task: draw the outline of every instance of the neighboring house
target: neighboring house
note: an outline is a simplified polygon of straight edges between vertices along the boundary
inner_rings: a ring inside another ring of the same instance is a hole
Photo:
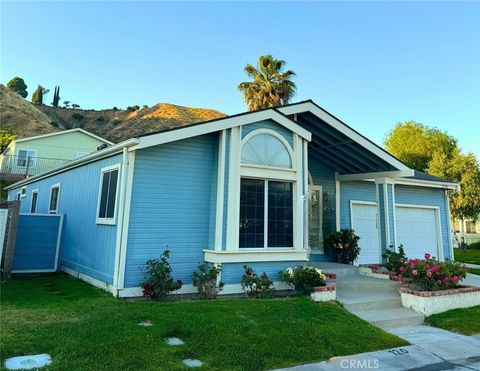
[[[112,145],[113,143],[77,127],[76,129],[67,130],[48,134],[14,140],[9,145],[0,156],[0,179],[19,179],[41,173],[64,164],[69,161],[83,157],[96,150],[102,144]]]
[[[462,237],[464,237],[466,243],[469,244],[475,242],[480,241],[480,220],[475,221],[471,220],[453,220],[453,229],[455,234],[453,243],[454,242],[455,248]]]
[[[159,257],[166,247],[170,250],[173,275],[185,283],[180,293],[195,292],[190,276],[200,263],[208,262],[222,266],[221,280],[226,284],[223,293],[239,292],[243,265],[248,264],[260,273],[265,271],[277,282],[280,269],[312,261],[329,261],[323,249],[323,236],[341,228],[353,228],[360,237],[361,252],[357,263],[379,263],[386,247],[403,244],[409,257],[422,257],[426,251],[440,259],[453,258],[447,189],[458,189],[456,184],[413,170],[310,100],[277,108],[245,113],[131,139],[90,155],[50,172],[21,181],[9,187],[9,198],[14,199],[19,191],[27,195],[21,202],[22,213],[59,213],[65,216],[59,265],[64,270],[122,297],[141,295],[142,268],[148,259]]]

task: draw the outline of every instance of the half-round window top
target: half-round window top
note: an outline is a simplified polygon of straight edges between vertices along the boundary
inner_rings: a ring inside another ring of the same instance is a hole
[[[282,141],[273,135],[265,133],[261,133],[253,136],[243,145],[242,152],[242,163],[269,167],[292,168],[292,161],[288,150]]]

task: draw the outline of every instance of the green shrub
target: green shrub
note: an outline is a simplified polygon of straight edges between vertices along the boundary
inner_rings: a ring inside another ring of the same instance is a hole
[[[244,268],[244,273],[241,280],[241,284],[242,288],[246,294],[250,298],[268,298],[272,296],[274,289],[273,282],[269,277],[264,271],[259,277],[252,268],[245,265]]]
[[[452,288],[457,287],[460,282],[466,277],[467,270],[461,263],[452,261],[439,262],[439,261],[426,252],[425,259],[407,259],[400,269],[401,274],[398,276],[401,278],[405,277],[411,279],[414,286],[421,290],[428,291],[432,291]]]
[[[74,113],[73,112],[72,117],[74,120],[78,120],[78,121],[83,119],[85,117],[82,114],[78,113]]]
[[[221,267],[217,267],[203,263],[198,266],[198,271],[193,272],[192,276],[192,280],[193,286],[197,287],[198,291],[200,297],[207,300],[216,298],[219,292],[223,289],[224,283],[218,280],[219,275],[221,272]]]
[[[286,283],[292,287],[298,292],[304,294],[308,294],[312,292],[315,287],[321,286],[325,286],[326,282],[326,277],[320,269],[309,266],[298,266],[293,269],[288,267],[285,271],[278,272],[282,280],[282,281]]]
[[[115,105],[113,108],[113,111],[118,111],[118,109]]]
[[[50,124],[55,127],[59,127],[59,123],[56,121],[51,121]]]
[[[127,109],[128,112],[133,112],[138,110],[141,108],[137,105],[133,105],[135,106],[128,106]]]
[[[475,241],[477,242],[473,242],[468,245],[468,248],[473,249],[480,249],[480,241]]]
[[[151,259],[147,261],[144,268],[145,280],[141,285],[143,291],[143,295],[145,298],[149,298],[153,300],[160,300],[165,298],[170,293],[181,288],[183,284],[181,280],[174,280],[171,274],[172,270],[168,261],[169,257],[169,250],[165,250],[159,259]]]
[[[98,122],[105,122],[106,120],[103,116],[99,116],[97,119]]]
[[[390,249],[386,249],[386,253],[381,255],[386,261],[386,263],[382,265],[390,271],[395,273],[398,274],[400,273],[400,268],[404,263],[407,258],[404,251],[403,245],[398,246],[398,252],[396,252]]]
[[[336,262],[344,264],[352,264],[357,258],[360,252],[360,248],[358,245],[359,238],[352,229],[341,229],[340,231],[334,232],[330,234],[326,237],[324,242],[325,250],[329,252],[333,257]]]
[[[121,123],[123,121],[118,118],[115,118],[112,122],[112,124],[116,126],[117,125]]]

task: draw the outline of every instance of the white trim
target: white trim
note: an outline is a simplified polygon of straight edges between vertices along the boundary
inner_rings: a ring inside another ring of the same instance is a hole
[[[387,152],[368,140],[345,124],[311,102],[304,102],[297,104],[278,108],[279,111],[287,115],[304,112],[308,111],[353,140],[388,163],[400,170],[410,170],[407,166]]]
[[[397,232],[396,213],[396,205],[395,188],[395,184],[392,184],[392,196],[393,214],[393,218],[394,236],[393,234],[394,242],[393,251],[399,252],[396,250],[398,249],[397,238]]]
[[[458,191],[460,189],[460,185],[456,183],[448,183],[437,181],[431,181],[415,179],[410,179],[402,178],[404,179],[395,180],[395,184],[406,185],[426,187],[434,188],[438,188],[454,190]]]
[[[295,123],[274,109],[266,109],[268,110],[257,111],[235,116],[228,117],[211,122],[207,122],[200,124],[161,133],[140,137],[137,148],[140,149],[192,137],[241,126],[256,122],[270,119],[275,121],[284,127],[310,141],[311,139],[311,133]]]
[[[34,176],[26,178],[26,179],[15,183],[5,188],[5,189],[9,190],[17,188],[23,185],[29,184],[36,181],[46,178],[92,162],[105,158],[109,157],[122,152],[124,147],[130,147],[135,145],[138,143],[138,139],[130,139],[112,146],[105,149],[94,152],[87,156],[83,157],[80,159],[71,161],[63,165],[56,168]]]
[[[269,168],[260,168],[252,167],[248,165],[242,165],[240,169],[240,176],[247,177],[265,179],[278,180],[295,181],[299,178],[295,171],[293,171],[290,169],[280,170]]]
[[[379,253],[380,257],[379,258],[379,262],[382,262],[382,233],[380,220],[381,216],[380,203],[379,186],[382,184],[377,184],[375,181],[376,199],[377,212],[376,215],[376,224],[378,239],[378,244],[380,252]]]
[[[225,182],[225,161],[226,139],[226,131],[222,130],[219,135],[218,163],[217,178],[217,186],[216,209],[215,234],[215,250],[222,250],[223,238],[223,228],[224,206]]]
[[[120,168],[123,163],[118,163],[113,165],[101,168],[99,182],[97,200],[97,205],[95,219],[96,224],[103,225],[116,225],[117,221],[119,195],[120,185],[123,176],[122,172]],[[101,198],[103,183],[103,177],[104,173],[111,172],[116,170],[118,171],[116,189],[114,205],[114,213],[113,217],[109,218],[105,217],[99,217]],[[125,147],[124,152],[125,154]]]
[[[388,249],[390,245],[391,240],[390,237],[390,222],[389,217],[388,196],[388,183],[383,183],[384,195],[384,206],[385,226],[386,240],[386,244],[385,248]]]
[[[227,227],[226,248],[228,250],[238,250],[239,246],[239,222],[240,188],[240,169],[241,165],[240,162],[241,156],[240,147],[242,126],[231,127],[229,155],[229,168],[228,191]]]
[[[439,206],[435,206],[416,204],[405,204],[401,203],[395,205],[395,207],[412,208],[417,208],[434,210],[436,214],[437,237],[437,249],[438,257],[437,257],[440,261],[444,261],[443,242],[442,234],[441,215]]]
[[[22,198],[26,198],[27,196],[27,186],[23,186],[22,188],[21,186],[20,193],[20,197]]]
[[[79,132],[94,138],[107,144],[112,145],[113,145],[113,143],[107,140],[80,128],[73,128],[75,129],[71,129],[52,133],[35,136],[26,138],[18,139],[13,142],[18,143],[19,143],[32,140],[40,139],[48,137],[60,135],[67,134],[74,132]]]
[[[34,215],[36,218],[37,216],[44,217],[59,217],[59,224],[57,234],[54,265],[53,269],[21,270],[12,270],[12,273],[39,273],[56,272],[58,268],[58,264],[59,254],[61,242],[63,228],[63,224],[64,214],[38,214],[24,213],[20,213],[19,216],[30,216]]]
[[[302,140],[303,151],[302,155],[303,163],[303,173],[302,177],[303,187],[303,210],[304,208],[303,216],[304,220],[303,221],[304,225],[303,226],[303,248],[308,251],[309,245],[309,222],[308,218],[309,204],[309,182],[308,175],[309,177],[308,166],[308,142]],[[322,194],[323,191],[319,192]]]
[[[23,148],[18,148],[16,152],[16,156],[17,156],[16,160],[13,165],[14,167],[22,169],[27,168],[36,168],[36,160],[38,157],[38,151],[33,149]],[[25,165],[19,165],[18,162],[23,156],[27,161]],[[29,162],[31,158],[36,159],[33,163],[33,165],[29,165],[28,161]],[[25,155],[20,155],[20,151],[24,151],[28,153]],[[29,152],[33,152],[34,154],[33,156],[29,156]]]
[[[33,189],[31,192],[30,209],[29,207],[30,213],[37,213],[36,212],[38,205],[38,199],[39,189],[37,188],[38,189]],[[35,210],[32,212],[33,202],[33,198],[34,200],[33,194],[36,194],[37,196],[35,202]]]
[[[257,249],[244,249],[237,251],[219,251],[204,249],[205,261],[218,264],[227,263],[267,262],[292,261],[308,261],[308,250],[301,250],[273,248],[261,248]]]
[[[57,183],[50,186],[50,194],[48,206],[48,213],[51,214],[58,214],[60,198],[61,187],[61,183]],[[58,188],[56,204],[56,209],[54,210],[50,209],[52,199],[52,195],[53,191],[54,188]]]
[[[119,270],[119,275],[117,285],[117,290],[123,288],[125,279],[126,260],[126,256],[128,247],[128,239],[131,202],[132,196],[135,161],[136,151],[128,152],[128,171],[126,184],[125,197],[125,202],[123,215],[122,222],[122,232],[120,249]],[[118,290],[117,295],[118,297]]]
[[[451,257],[450,260],[454,260],[454,255],[453,244],[452,235],[451,216],[450,212],[449,195],[447,190],[445,190],[445,198],[446,206],[448,221],[448,235],[450,250]]]
[[[338,172],[335,172],[335,215],[336,227],[336,231],[340,231],[341,227],[341,222],[340,224],[341,216],[341,209],[340,211],[341,203],[341,198],[340,200],[341,194],[341,184],[339,180],[339,176]]]
[[[70,275],[88,283],[96,287],[104,290],[113,294],[115,290],[114,290],[113,286],[86,274],[80,272],[62,265],[61,268],[62,271]]]
[[[293,153],[295,154],[292,160],[292,164],[297,171],[296,176],[296,182],[292,183],[293,211],[293,247],[298,250],[304,250],[303,241],[304,231],[303,227],[304,209],[304,197],[302,178],[303,178],[302,167],[302,157],[303,153],[302,144],[302,140],[298,135],[294,133],[293,138],[294,149]],[[295,165],[293,165],[293,160],[295,161]]]
[[[122,170],[119,175],[117,183],[117,192],[116,197],[118,194],[118,209],[119,221],[118,226],[116,232],[116,237],[115,258],[114,263],[113,286],[114,288],[118,288],[118,283],[120,267],[120,259],[122,240],[123,231],[124,225],[123,221],[124,219],[124,213],[126,197],[127,178],[129,165],[128,160],[128,149],[125,147],[123,150],[122,160],[121,167],[122,165]],[[117,206],[117,201],[116,203],[114,213],[115,215]]]
[[[374,172],[363,173],[349,174],[339,175],[338,178],[339,181],[345,181],[364,180],[380,178],[398,178],[414,176],[415,174],[414,170],[409,169],[407,170],[392,171]]]
[[[317,185],[311,184],[309,186],[308,199],[309,197],[308,202],[310,202],[311,193],[310,190],[315,191],[319,191],[320,196],[320,200],[319,200],[321,207],[320,211],[321,215],[321,222],[320,229],[322,233],[322,238],[324,237],[323,228],[323,221],[324,217],[323,212],[323,186],[321,185]],[[309,243],[310,232],[308,229],[306,239],[306,248],[304,242],[304,248],[309,250],[311,254],[318,255],[324,255],[325,253],[325,248],[322,240],[322,249],[320,250],[312,250],[312,249]],[[308,203],[306,207],[308,209],[307,212],[307,221],[308,219],[309,204]],[[307,224],[307,228],[309,228],[309,224]]]
[[[288,152],[290,157],[291,168],[287,168],[268,166],[264,166],[246,163],[243,162],[241,158],[241,166],[254,166],[266,169],[272,168],[282,170],[294,170],[298,169],[297,164],[295,157],[296,153],[285,138],[280,134],[271,129],[265,128],[261,128],[252,131],[245,136],[242,140],[241,145],[241,155],[242,155],[244,147],[249,140],[258,135],[265,134],[273,136],[277,139],[284,145]],[[295,146],[295,136],[299,136],[295,133],[293,133],[293,142]]]

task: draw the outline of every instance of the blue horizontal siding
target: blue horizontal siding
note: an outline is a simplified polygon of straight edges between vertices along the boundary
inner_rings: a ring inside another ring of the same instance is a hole
[[[226,284],[240,284],[242,276],[244,272],[243,266],[247,265],[255,270],[254,271],[260,276],[264,271],[274,281],[281,281],[278,273],[290,267],[301,266],[308,264],[308,262],[286,261],[288,262],[272,262],[250,263],[226,263],[222,265],[221,281]]]
[[[18,222],[16,243],[13,261],[13,270],[27,270],[31,271],[46,270],[53,270],[55,267],[55,261],[57,249],[57,245],[61,216],[43,216],[31,214],[32,215],[20,215]]]
[[[265,120],[261,121],[242,126],[242,139],[248,134],[253,131],[257,129],[270,129],[276,132],[284,137],[291,146],[293,146],[293,133],[288,129],[272,120]]]
[[[443,251],[445,259],[452,259],[451,252],[451,242],[449,238],[449,216],[448,214],[444,191],[443,189],[399,185],[395,185],[395,198],[396,204],[411,204],[431,206],[435,206],[439,207],[440,213],[441,232],[443,245]]]
[[[130,214],[124,287],[138,287],[144,278],[142,270],[147,260],[159,257],[167,246],[170,251],[170,261],[175,279],[180,279],[187,284],[191,282],[191,274],[204,259],[203,249],[211,248],[215,217],[217,159],[218,147],[218,133],[186,139],[140,150],[136,153]]]
[[[358,201],[371,202],[376,202],[376,194],[375,185],[373,182],[359,181],[354,182],[346,181],[342,181],[340,184],[340,228],[351,228],[350,200]]]
[[[79,271],[107,283],[113,283],[113,279],[117,225],[102,225],[96,224],[96,215],[100,177],[102,168],[121,163],[123,155],[119,154],[31,183],[27,187],[27,197],[21,200],[21,212],[30,212],[31,191],[38,188],[37,213],[48,213],[50,193],[50,187],[57,183],[61,184],[59,200],[59,214],[64,214],[64,226],[62,244],[60,252],[60,264]],[[9,191],[13,196],[20,188]]]

